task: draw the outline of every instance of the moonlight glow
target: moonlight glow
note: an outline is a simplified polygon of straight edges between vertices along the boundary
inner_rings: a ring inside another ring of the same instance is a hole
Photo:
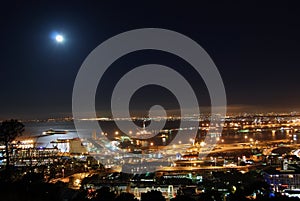
[[[56,37],[55,38],[58,43],[62,43],[64,40],[63,36],[61,35],[56,35]]]

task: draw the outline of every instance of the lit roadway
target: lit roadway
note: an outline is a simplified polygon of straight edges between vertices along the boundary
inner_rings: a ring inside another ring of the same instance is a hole
[[[205,146],[202,147],[198,145],[196,146],[192,146],[189,144],[176,145],[174,150],[170,147],[171,148],[164,149],[161,147],[157,148],[160,150],[165,150],[170,153],[170,152],[174,154],[179,153],[183,153],[188,151],[192,151],[197,152],[204,154],[216,153],[229,151],[233,151],[242,150],[248,148],[264,148],[265,146],[265,150],[271,150],[267,152],[269,153],[274,149],[278,147],[273,147],[267,148],[267,144],[277,144],[282,142],[287,143],[291,142],[290,141],[290,140],[271,140],[266,142],[265,141],[261,142],[258,142],[257,144],[249,142],[243,143],[221,144],[217,144],[212,148],[208,148]],[[287,147],[294,147],[296,148],[300,146],[300,144],[285,144],[282,146]],[[201,150],[206,150],[205,149],[209,151],[203,151]],[[264,155],[268,155],[270,154],[266,154]]]
[[[242,169],[247,170],[247,169],[252,166],[204,166],[198,167],[200,166],[195,167],[191,166],[186,166],[188,167],[161,167],[156,170],[159,172],[171,172],[176,171],[174,172],[181,171],[194,171],[209,170],[213,171],[216,170],[233,169],[237,169],[241,170]]]

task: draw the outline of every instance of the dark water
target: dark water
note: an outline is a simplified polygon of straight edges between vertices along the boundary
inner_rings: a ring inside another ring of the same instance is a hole
[[[28,123],[24,123],[25,127],[25,131],[23,135],[24,136],[34,137],[42,135],[43,132],[48,130],[51,129],[61,131],[67,130],[69,132],[66,134],[57,134],[48,136],[38,137],[36,139],[37,146],[48,147],[52,147],[51,141],[54,141],[58,139],[67,139],[79,137],[75,129],[73,122],[30,122]]]

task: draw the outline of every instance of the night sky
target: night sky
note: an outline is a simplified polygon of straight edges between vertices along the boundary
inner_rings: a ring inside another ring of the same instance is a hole
[[[0,6],[1,16],[1,56],[0,79],[1,92],[0,105],[0,119],[9,118],[37,118],[58,117],[71,115],[73,84],[80,66],[89,53],[102,42],[115,35],[132,29],[152,27],[170,29],[186,35],[199,43],[208,53],[214,61],[220,72],[225,85],[229,109],[236,111],[292,111],[300,108],[300,13],[298,7],[284,0],[280,3],[264,4],[253,1],[242,4],[230,0],[223,3],[191,3],[185,0],[181,3],[153,1],[146,3],[130,3],[123,1],[112,3],[97,3],[87,0],[65,3],[58,1],[14,1]],[[98,86],[105,86],[105,90],[98,93],[96,99],[98,111],[105,111],[109,106],[109,99],[114,85],[121,76],[128,70],[136,66],[154,62],[172,66],[190,79],[191,84],[199,85],[200,106],[209,106],[209,101],[205,87],[200,77],[195,77],[186,63],[175,57],[166,53],[155,51],[143,51],[127,55],[114,63],[106,74],[106,78]],[[133,98],[133,110],[141,110],[157,103],[165,104],[171,110],[177,107],[176,101],[170,102],[172,95],[164,89],[154,89],[149,86],[139,90]],[[66,41],[62,44],[58,44],[50,37],[55,31],[64,34]]]

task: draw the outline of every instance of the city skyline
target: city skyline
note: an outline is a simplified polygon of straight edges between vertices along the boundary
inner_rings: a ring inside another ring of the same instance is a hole
[[[0,4],[0,38],[1,50],[0,85],[1,89],[0,108],[0,198],[5,201],[124,201],[187,201],[300,200],[300,70],[300,19],[299,6],[290,2],[244,1],[169,1],[95,1],[91,0],[69,1],[15,1]]]

